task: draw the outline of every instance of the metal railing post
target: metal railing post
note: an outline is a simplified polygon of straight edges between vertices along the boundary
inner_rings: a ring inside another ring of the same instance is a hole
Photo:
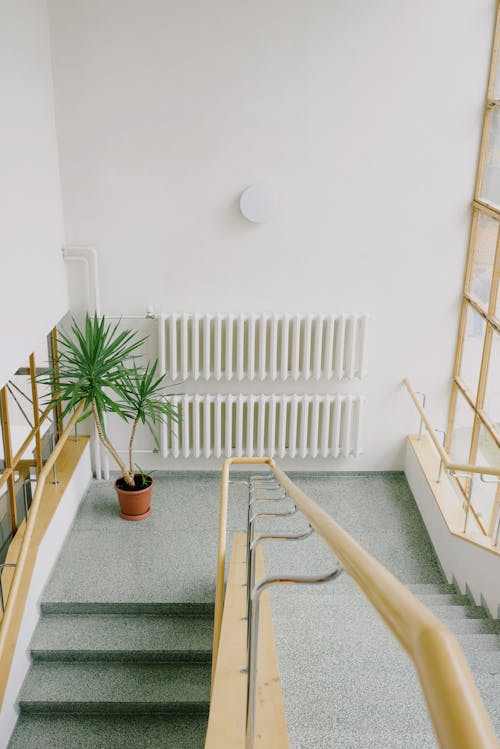
[[[265,578],[258,583],[253,589],[250,596],[252,606],[251,631],[249,643],[249,658],[247,688],[246,721],[245,749],[253,749],[254,745],[255,711],[258,644],[260,609],[260,601],[262,593],[271,586],[286,584],[322,584],[335,580],[342,573],[342,567],[338,564],[334,570],[324,575],[312,577],[291,577],[273,576]]]

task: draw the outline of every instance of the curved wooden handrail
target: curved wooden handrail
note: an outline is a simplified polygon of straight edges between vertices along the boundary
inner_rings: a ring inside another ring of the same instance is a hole
[[[0,624],[0,659],[5,666],[6,660],[12,660],[13,650],[6,647],[10,630],[16,623],[14,619],[15,601],[21,587],[26,582],[24,579],[26,562],[30,549],[30,545],[36,525],[43,492],[47,478],[54,464],[59,456],[82,412],[84,405],[83,400],[77,407],[55,446],[39,474],[35,491],[30,509],[27,518],[25,532],[8,596],[3,617]],[[2,702],[6,684],[0,684],[0,707]]]
[[[285,491],[362,591],[412,660],[417,671],[437,738],[442,749],[498,749],[498,743],[488,715],[462,652],[453,634],[396,578],[283,473],[271,458],[251,459],[229,459],[223,464],[219,542],[226,525],[229,470],[231,464],[249,462],[267,464]],[[225,538],[219,548],[217,588],[220,596],[224,589]],[[214,632],[214,666],[220,635],[220,630]],[[217,600],[215,631],[218,627]]]

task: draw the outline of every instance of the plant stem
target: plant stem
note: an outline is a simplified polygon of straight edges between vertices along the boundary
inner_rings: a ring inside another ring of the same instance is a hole
[[[139,420],[139,416],[137,416],[133,424],[129,444],[129,455],[130,473],[134,476],[133,453],[133,443],[137,426]]]
[[[122,472],[125,482],[130,486],[135,486],[135,483],[133,471],[129,472],[125,464],[115,449],[107,439],[104,434],[103,428],[94,401],[92,401],[92,410],[94,417],[99,438],[104,446],[116,461]]]

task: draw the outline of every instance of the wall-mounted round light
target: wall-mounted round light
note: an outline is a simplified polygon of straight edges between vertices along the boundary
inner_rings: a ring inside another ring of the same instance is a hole
[[[262,183],[257,183],[245,189],[240,198],[240,209],[243,216],[250,221],[256,223],[263,223],[273,218],[277,211],[278,203],[276,194],[270,186]]]

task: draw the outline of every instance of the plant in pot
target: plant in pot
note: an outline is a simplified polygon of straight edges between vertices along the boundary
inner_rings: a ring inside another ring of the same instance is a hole
[[[112,325],[106,322],[105,318],[87,314],[82,328],[74,319],[71,326],[71,336],[58,332],[59,354],[48,379],[41,380],[50,385],[56,394],[51,403],[61,403],[63,417],[83,401],[84,409],[81,420],[93,416],[98,436],[105,449],[112,455],[122,474],[115,483],[121,509],[120,516],[128,520],[140,520],[150,515],[153,478],[141,470],[134,471],[133,448],[138,425],[147,425],[158,447],[156,428],[159,423],[177,423],[179,419],[179,409],[168,400],[168,388],[165,374],[158,374],[158,361],[150,362],[144,367],[138,366],[135,359],[147,338],[140,338],[135,331],[119,329],[119,323]],[[125,422],[132,424],[128,447],[128,463],[123,459],[110,441],[105,428],[104,413],[115,413]]]

